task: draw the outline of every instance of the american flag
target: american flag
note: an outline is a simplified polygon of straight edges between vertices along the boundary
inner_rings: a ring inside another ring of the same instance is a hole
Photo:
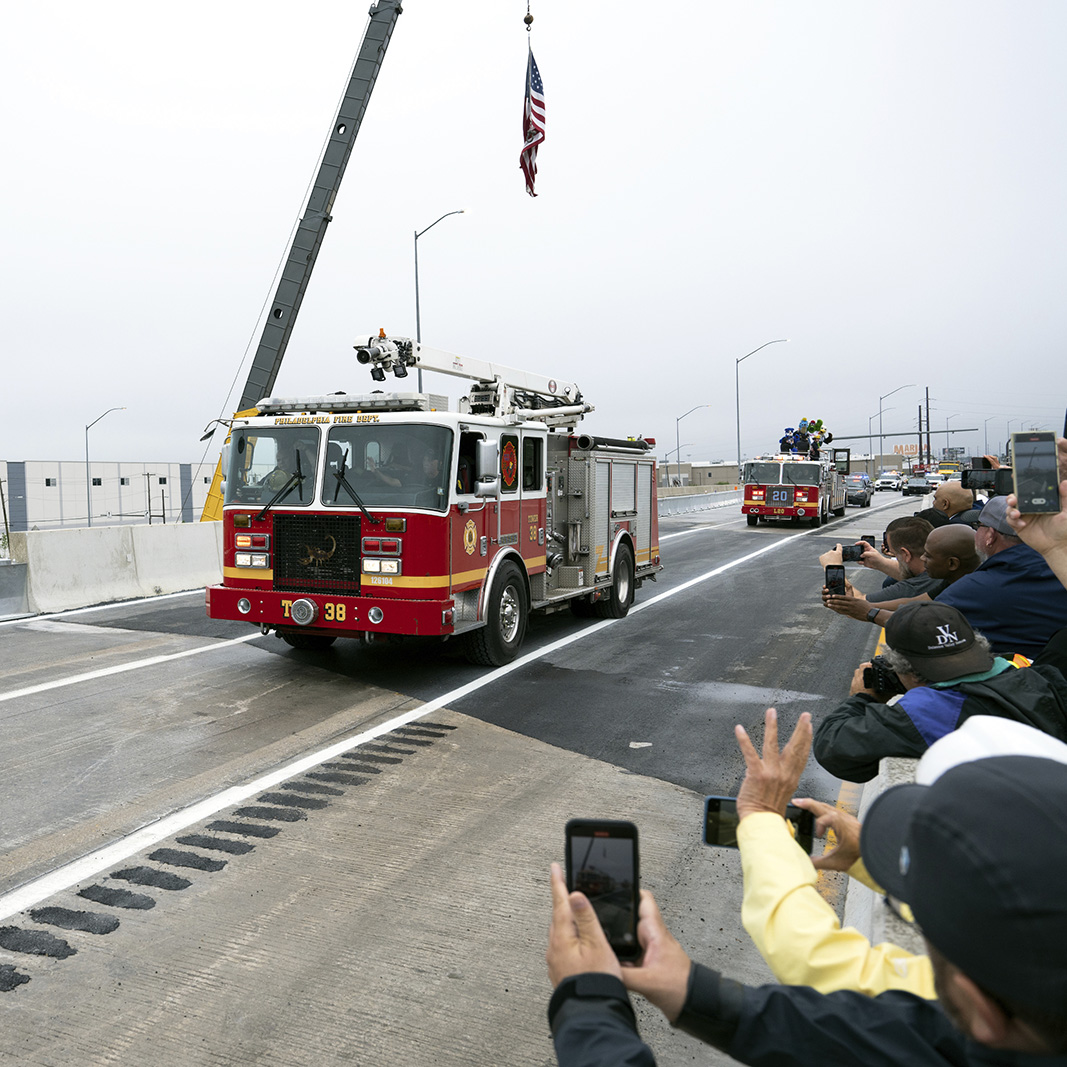
[[[544,139],[545,121],[545,107],[542,81],[531,49],[529,53],[526,81],[523,120],[524,147],[520,155],[520,167],[524,174],[527,192],[531,196],[536,196],[534,186],[537,169],[536,164],[537,149]]]

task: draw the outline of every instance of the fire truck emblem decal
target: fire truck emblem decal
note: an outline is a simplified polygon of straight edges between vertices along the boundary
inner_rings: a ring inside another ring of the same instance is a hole
[[[501,472],[506,486],[513,486],[515,482],[517,470],[517,460],[516,449],[514,443],[510,441],[504,446],[501,462]]]
[[[468,520],[463,531],[463,541],[464,549],[468,555],[473,555],[476,547],[477,537],[476,523],[472,520]]]
[[[330,543],[330,548],[314,548],[305,544],[306,555],[298,561],[301,565],[318,567],[331,559],[335,553],[337,548],[337,541],[329,534],[327,539]]]

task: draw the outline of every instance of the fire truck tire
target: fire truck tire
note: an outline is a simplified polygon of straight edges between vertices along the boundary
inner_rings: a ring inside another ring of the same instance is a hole
[[[493,582],[486,612],[486,625],[467,634],[465,653],[471,663],[488,666],[501,666],[513,660],[521,647],[527,627],[529,610],[523,577],[517,565],[507,561],[502,565]]]
[[[634,561],[632,552],[628,545],[622,544],[617,550],[611,590],[595,604],[596,613],[603,618],[622,618],[626,616],[634,598]]]
[[[327,635],[281,631],[281,638],[292,647],[301,650],[315,651],[327,649],[336,641],[336,637]]]
[[[746,516],[748,526],[757,526],[759,519],[757,515],[750,514]]]
[[[842,507],[833,509],[833,515],[836,517],[841,517],[845,515],[845,508],[843,505]]]

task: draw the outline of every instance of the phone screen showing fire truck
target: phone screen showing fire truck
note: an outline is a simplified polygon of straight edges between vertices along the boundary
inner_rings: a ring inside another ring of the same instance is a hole
[[[641,954],[636,932],[638,915],[639,885],[637,828],[633,823],[624,821],[570,820],[566,827],[566,873],[568,890],[583,892],[590,901],[613,950],[620,959],[636,960]]]

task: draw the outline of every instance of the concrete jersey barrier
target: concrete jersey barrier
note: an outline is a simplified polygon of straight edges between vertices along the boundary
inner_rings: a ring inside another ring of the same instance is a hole
[[[120,526],[31,531],[11,534],[11,552],[14,563],[25,565],[25,610],[34,613],[54,612],[102,603],[191,589],[222,581],[222,523],[213,522],[147,526]]]

